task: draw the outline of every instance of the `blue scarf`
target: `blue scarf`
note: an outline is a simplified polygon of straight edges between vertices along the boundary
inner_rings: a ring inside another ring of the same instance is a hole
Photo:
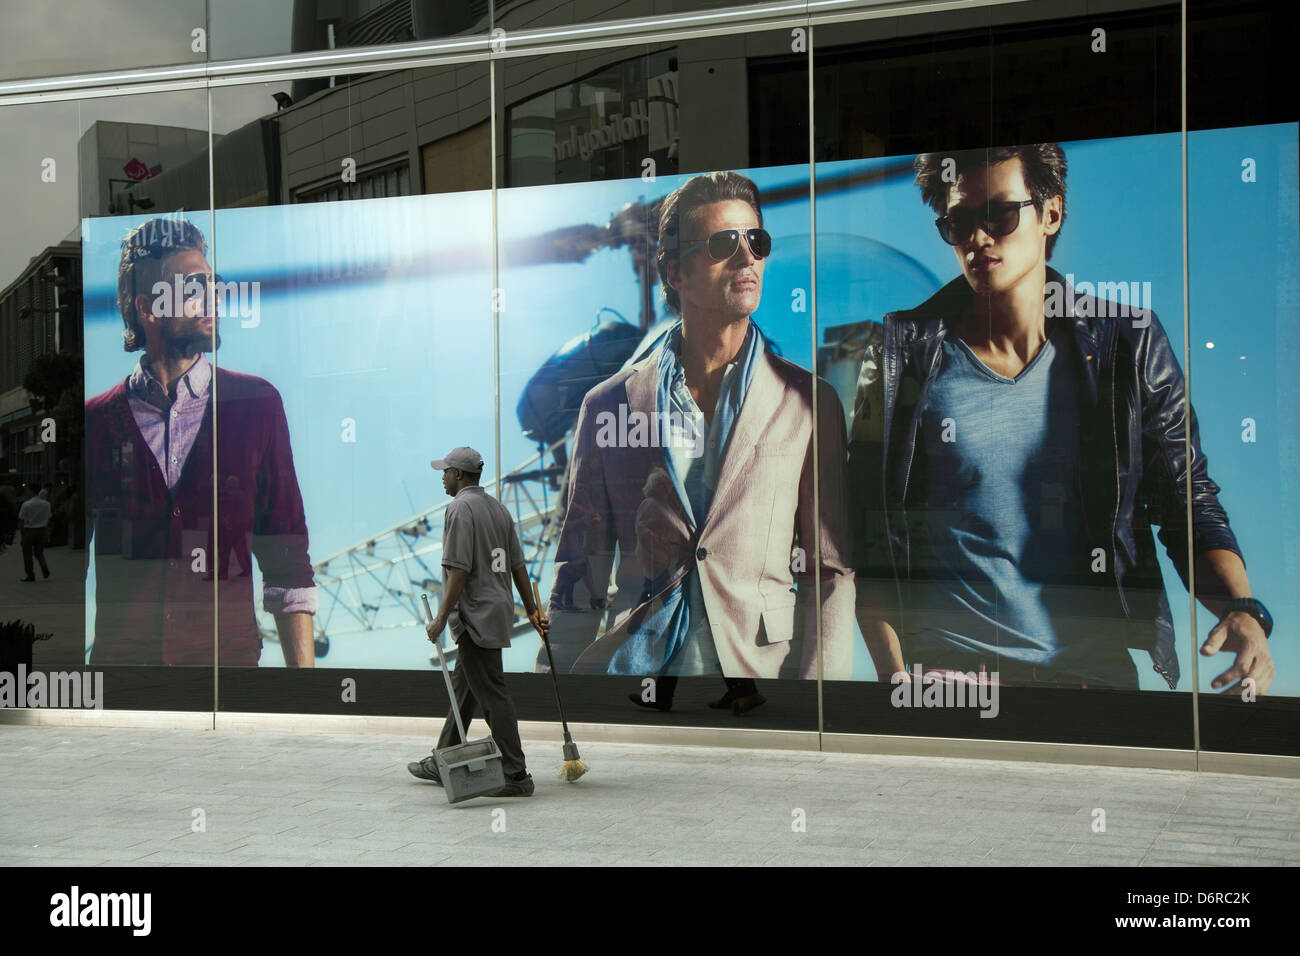
[[[650,609],[611,658],[606,672],[612,674],[659,674],[684,645],[691,625],[687,592],[693,569],[657,601],[660,606]],[[671,455],[667,413],[673,409],[671,387],[680,367],[679,357],[682,338],[682,325],[680,321],[670,329],[660,352],[657,374],[656,407],[663,430],[659,445],[663,452],[663,464],[692,528],[699,532],[712,501],[713,488],[705,487],[705,516],[696,516],[684,484],[684,476],[678,474]],[[748,390],[758,358],[766,345],[766,340],[751,317],[750,329],[740,353],[738,373],[719,397],[714,412],[713,428],[717,430],[718,446],[724,458],[729,453],[728,442]]]

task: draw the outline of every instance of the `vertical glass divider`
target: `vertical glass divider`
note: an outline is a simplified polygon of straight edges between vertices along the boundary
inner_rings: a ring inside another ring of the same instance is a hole
[[[808,155],[809,175],[810,277],[811,319],[810,323],[812,380],[811,384],[813,468],[813,505],[815,534],[813,544],[815,606],[819,612],[814,616],[816,623],[815,635],[817,643],[817,717],[818,751],[822,750],[822,736],[824,732],[823,681],[824,668],[821,605],[821,523],[819,442],[820,422],[818,400],[819,371],[817,350],[818,340],[817,283],[817,232],[816,225],[814,84],[813,59],[814,28],[810,21],[807,28]]]
[[[493,384],[495,491],[498,500],[502,498],[501,473],[500,367],[500,309],[498,219],[498,180],[497,176],[498,134],[495,89],[495,59],[489,59],[489,97],[491,160],[491,177],[492,281],[493,361],[494,367]]]
[[[213,554],[206,555],[210,567],[214,568],[212,593],[213,607],[213,681],[212,718],[214,731],[219,703],[219,596],[220,578],[215,569],[217,556],[222,553],[219,537],[219,481],[217,401],[218,397],[218,377],[215,373],[219,363],[219,357],[214,347],[213,352],[213,371],[210,388],[210,400],[212,407],[212,459],[213,465],[212,514]],[[209,234],[211,238],[210,259],[214,264],[217,257],[217,237],[215,219],[214,160],[212,88],[209,82],[206,87],[207,121],[207,164],[209,199]]]
[[[1185,485],[1186,499],[1187,547],[1191,676],[1192,688],[1193,745],[1198,770],[1200,767],[1199,682],[1195,558],[1192,513],[1192,476],[1191,397],[1192,383],[1190,317],[1189,238],[1187,70],[1187,0],[1180,0],[1180,16],[1181,202],[1183,323],[1184,347],[1184,453],[1186,465]]]

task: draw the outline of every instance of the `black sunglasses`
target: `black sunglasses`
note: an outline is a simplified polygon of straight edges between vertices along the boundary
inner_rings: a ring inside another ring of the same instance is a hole
[[[951,209],[947,215],[937,218],[935,224],[943,240],[950,245],[958,245],[970,239],[977,224],[989,237],[998,238],[1011,234],[1020,226],[1020,210],[1027,205],[1037,205],[1034,199],[989,203],[986,210],[958,206]]]
[[[705,239],[695,242],[682,251],[681,255],[685,256],[702,246],[706,246],[710,257],[716,261],[724,261],[737,254],[742,234],[749,250],[756,259],[764,259],[771,253],[772,237],[766,230],[761,228],[751,228],[745,230],[727,229],[714,233]]]

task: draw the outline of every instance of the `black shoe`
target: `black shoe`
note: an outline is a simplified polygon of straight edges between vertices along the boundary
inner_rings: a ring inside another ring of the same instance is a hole
[[[760,694],[756,694],[749,695],[735,699],[731,706],[734,715],[741,715],[765,703],[767,699]]]
[[[19,579],[21,583],[22,582],[35,582],[37,579],[33,576],[29,576],[31,577],[26,577]]]
[[[722,697],[715,701],[710,702],[708,706],[713,709],[731,709],[734,701],[731,691],[729,689]]]
[[[47,570],[43,570],[43,578],[45,579],[49,579],[51,573]]]
[[[525,771],[513,777],[507,778],[505,785],[501,788],[491,793],[491,797],[527,797],[533,795],[535,788],[533,778]]]
[[[636,692],[632,692],[627,695],[629,700],[635,704],[642,707],[663,712],[668,712],[671,708],[671,700],[667,701],[647,701],[643,700],[641,694]]]
[[[433,782],[439,786],[443,786],[436,764],[435,758],[431,755],[418,762],[408,763],[408,771],[417,778]]]

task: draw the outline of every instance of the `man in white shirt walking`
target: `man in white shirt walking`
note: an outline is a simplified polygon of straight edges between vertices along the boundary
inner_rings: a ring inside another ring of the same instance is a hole
[[[38,482],[27,487],[28,496],[19,509],[19,523],[21,530],[21,543],[25,572],[25,577],[19,580],[33,583],[36,579],[34,574],[33,557],[38,562],[46,579],[50,578],[50,571],[44,555],[44,548],[51,512],[51,507],[47,499],[39,496],[40,486]]]

